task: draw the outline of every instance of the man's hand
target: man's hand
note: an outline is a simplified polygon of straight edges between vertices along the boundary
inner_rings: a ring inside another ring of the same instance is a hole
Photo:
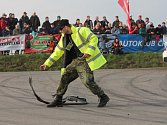
[[[40,70],[45,71],[47,67],[45,64],[43,64],[40,66]]]
[[[89,58],[91,55],[85,53],[82,57],[83,58]]]

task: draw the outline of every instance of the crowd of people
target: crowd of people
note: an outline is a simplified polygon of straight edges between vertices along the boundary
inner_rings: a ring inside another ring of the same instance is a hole
[[[115,16],[115,20],[113,22],[109,22],[105,15],[101,21],[98,16],[96,16],[94,21],[92,20],[90,16],[87,16],[84,22],[82,23],[80,19],[76,19],[76,21],[74,25],[77,27],[88,27],[96,34],[116,34],[114,35],[123,34],[139,34],[143,35],[147,34],[152,35],[158,35],[161,37],[162,35],[167,33],[167,29],[165,23],[166,22],[163,22],[156,27],[154,26],[153,22],[151,22],[147,16],[144,21],[141,15],[139,15],[137,20],[135,21],[130,15],[131,28],[129,31],[128,28],[121,20],[120,22],[119,16]],[[9,17],[8,15],[4,13],[0,19],[0,36],[16,35],[21,34],[29,34],[33,32],[33,31],[38,33],[47,34],[58,34],[57,26],[58,26],[61,19],[61,17],[57,15],[57,20],[56,20],[51,23],[49,19],[49,17],[45,17],[45,21],[41,24],[40,20],[35,11],[30,18],[25,11],[24,12],[20,19],[16,18],[14,13],[9,13]]]
[[[129,31],[128,27],[121,21],[120,22],[119,16],[115,16],[115,20],[113,22],[109,22],[106,16],[103,16],[103,18],[101,21],[98,16],[96,16],[94,21],[92,20],[90,16],[87,16],[84,22],[82,23],[80,19],[76,19],[74,26],[79,27],[87,27],[91,29],[94,34],[98,35],[103,34],[113,34],[117,36],[117,35],[122,34],[139,34],[143,36],[144,37],[143,46],[147,43],[146,42],[153,38],[155,38],[157,42],[164,34],[167,34],[167,29],[166,24],[167,23],[163,22],[156,27],[155,27],[153,22],[151,22],[147,16],[144,20],[141,15],[139,15],[137,20],[135,21],[130,15],[130,19],[131,27]],[[23,14],[20,19],[16,18],[14,13],[9,13],[8,17],[6,13],[4,13],[0,19],[0,37],[15,35],[24,34],[28,34],[28,35],[33,33],[41,35],[45,35],[49,34],[51,35],[55,34],[59,34],[58,27],[61,20],[61,16],[57,16],[57,20],[56,20],[51,23],[48,16],[46,18],[45,16],[45,21],[41,24],[40,19],[36,13],[35,11],[30,18],[25,11]]]

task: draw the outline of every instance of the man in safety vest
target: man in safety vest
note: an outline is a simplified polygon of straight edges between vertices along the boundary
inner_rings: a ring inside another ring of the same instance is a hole
[[[109,100],[109,98],[104,92],[96,83],[94,79],[93,71],[100,68],[100,67],[106,63],[105,59],[98,48],[98,38],[91,32],[89,28],[84,27],[80,28],[75,27],[72,25],[68,23],[70,22],[66,19],[62,19],[59,25],[59,29],[62,34],[62,36],[57,46],[56,46],[55,50],[51,55],[45,62],[45,63],[40,66],[41,70],[46,70],[47,67],[49,67],[56,61],[61,57],[64,56],[63,67],[61,71],[62,76],[61,79],[59,86],[57,90],[56,97],[51,103],[46,106],[49,107],[63,107],[62,98],[66,91],[70,82],[71,82],[79,77],[84,85],[88,88],[89,88],[92,93],[96,95],[97,95],[100,100],[98,107],[102,107],[106,106],[106,105]]]

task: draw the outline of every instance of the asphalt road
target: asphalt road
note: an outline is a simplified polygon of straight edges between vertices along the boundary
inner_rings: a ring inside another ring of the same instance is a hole
[[[51,95],[55,93],[57,87],[60,80],[60,73],[56,71],[57,72],[48,72],[50,71],[42,72],[0,72],[0,125],[166,125],[167,123],[167,69],[157,68],[159,69],[139,69],[117,70],[99,70],[94,73],[96,82],[99,84],[110,97],[110,101],[105,108],[98,108],[98,98],[91,93],[78,79],[71,83],[65,96],[73,95],[86,98],[89,104],[85,105],[66,105],[63,107],[47,108],[45,104],[38,102],[34,96],[28,82],[28,77],[32,75],[34,87],[37,93],[45,100],[52,101],[52,97]]]

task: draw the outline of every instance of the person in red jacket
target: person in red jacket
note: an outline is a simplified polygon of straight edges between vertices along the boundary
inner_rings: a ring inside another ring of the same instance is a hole
[[[133,24],[130,29],[129,34],[139,34],[139,30],[137,25],[135,24]]]
[[[10,31],[8,27],[7,26],[7,20],[6,16],[8,15],[4,14],[3,14],[0,20],[0,26],[1,36],[7,36],[8,35]]]

